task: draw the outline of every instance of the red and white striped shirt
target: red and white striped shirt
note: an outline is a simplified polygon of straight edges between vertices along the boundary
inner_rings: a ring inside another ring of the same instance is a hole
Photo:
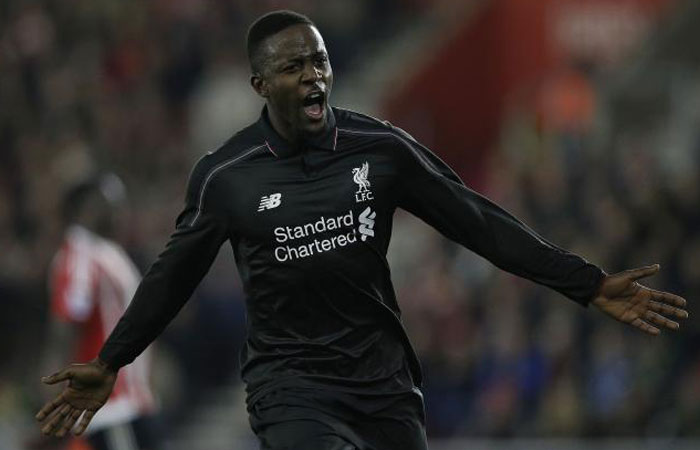
[[[83,227],[74,225],[67,230],[62,246],[54,258],[50,274],[51,310],[56,318],[73,323],[79,328],[78,340],[73,357],[78,361],[85,362],[96,358],[104,341],[116,324],[131,300],[140,280],[139,272],[124,250],[117,244],[99,236]],[[109,400],[96,414],[90,424],[88,432],[129,421],[154,409],[154,400],[148,382],[150,359],[147,350],[131,364],[121,369]]]

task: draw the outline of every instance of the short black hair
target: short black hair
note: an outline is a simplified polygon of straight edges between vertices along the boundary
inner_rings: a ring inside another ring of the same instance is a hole
[[[255,20],[248,29],[246,40],[248,57],[252,72],[260,72],[262,63],[260,56],[261,43],[267,38],[291,26],[302,24],[315,27],[315,24],[307,16],[288,10],[279,10],[267,13]]]

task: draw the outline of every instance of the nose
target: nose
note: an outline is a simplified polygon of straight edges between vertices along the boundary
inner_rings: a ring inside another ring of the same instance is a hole
[[[302,82],[307,83],[314,83],[322,78],[322,71],[317,67],[313,64],[305,64],[304,69],[302,73]]]

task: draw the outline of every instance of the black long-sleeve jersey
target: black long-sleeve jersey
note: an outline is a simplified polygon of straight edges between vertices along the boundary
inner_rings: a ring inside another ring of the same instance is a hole
[[[470,249],[505,270],[551,288],[584,305],[592,298],[604,274],[599,268],[543,239],[513,216],[471,189],[440,159],[406,133],[390,124],[347,110],[331,108],[326,132],[295,148],[283,140],[272,128],[264,110],[260,120],[236,134],[217,150],[198,160],[189,180],[185,205],[166,248],[144,277],[128,309],[104,345],[99,357],[114,369],[129,363],[159,334],[189,298],[226,240],[232,245],[247,299],[247,341],[242,353],[242,376],[247,385],[249,406],[272,388],[311,387],[370,394],[408,392],[421,384],[421,370],[402,324],[386,258],[395,208],[400,207],[419,217],[450,239]]]

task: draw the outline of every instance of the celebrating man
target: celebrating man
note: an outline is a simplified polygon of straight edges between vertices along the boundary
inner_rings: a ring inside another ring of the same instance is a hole
[[[117,370],[129,363],[157,337],[191,295],[225,241],[231,242],[247,297],[247,341],[242,356],[251,426],[265,449],[426,449],[420,366],[403,327],[386,260],[394,210],[399,207],[413,213],[445,235],[507,271],[554,289],[584,306],[591,303],[607,314],[653,335],[661,328],[678,329],[678,324],[665,316],[687,318],[682,297],[645,288],[636,281],[657,272],[657,265],[610,275],[578,256],[549,243],[503,209],[466,187],[452,170],[404,131],[368,116],[329,106],[333,75],[321,33],[307,17],[282,10],[262,16],[249,28],[247,45],[252,72],[251,85],[266,103],[259,120],[231,137],[220,149],[199,159],[190,177],[185,204],[169,243],[143,279],[130,306],[102,348],[98,358],[86,364],[74,364],[43,380],[48,384],[70,381],[64,391],[37,414],[46,434],[63,435],[77,423],[76,433],[81,433],[109,395]]]

